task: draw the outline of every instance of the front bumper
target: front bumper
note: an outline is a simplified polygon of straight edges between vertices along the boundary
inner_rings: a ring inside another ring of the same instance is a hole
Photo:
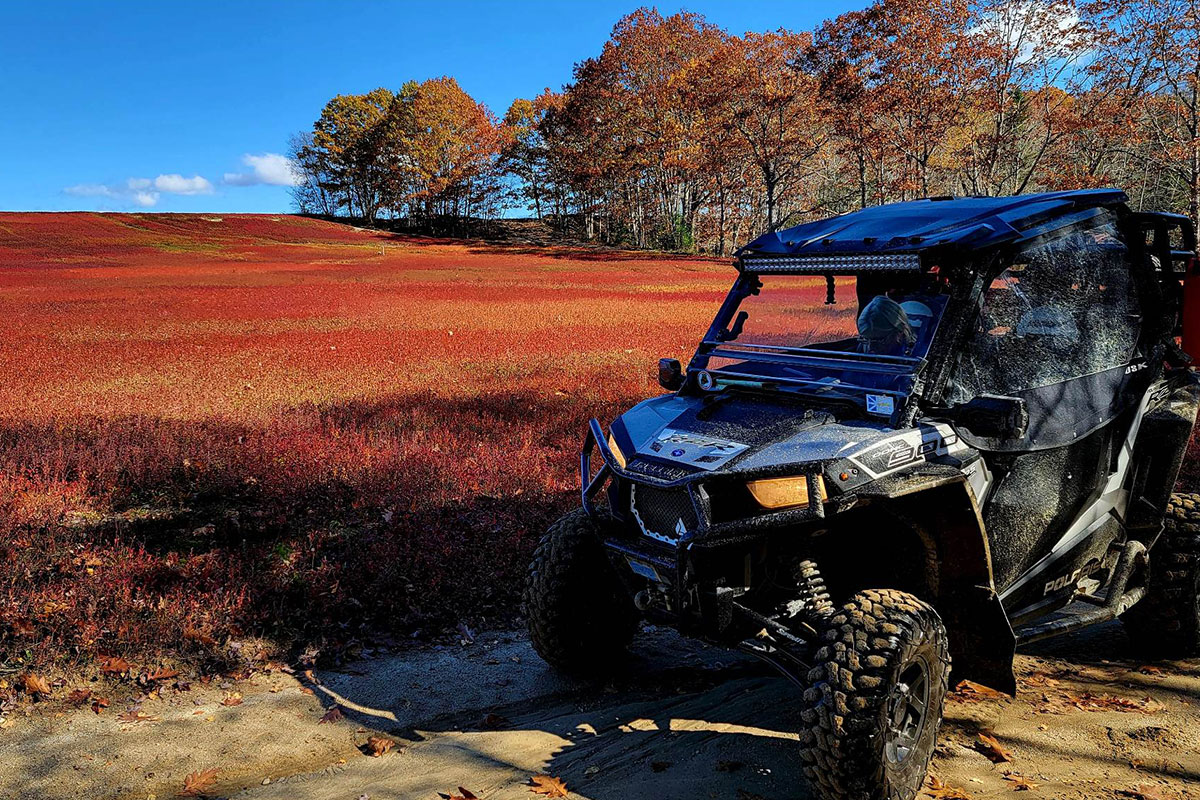
[[[628,486],[643,486],[656,490],[684,492],[692,506],[694,523],[672,540],[676,547],[704,546],[718,543],[727,544],[742,538],[757,536],[773,528],[788,527],[824,519],[832,499],[822,499],[821,479],[828,464],[813,461],[799,469],[794,465],[783,465],[751,471],[723,469],[690,473],[678,478],[657,477],[644,470],[636,471],[619,465],[607,442],[599,422],[592,418],[580,455],[582,507],[591,515],[595,515],[595,498],[608,485],[613,506],[623,517],[625,509],[618,507],[623,493],[614,490],[622,483]],[[763,478],[796,476],[800,471],[805,475],[810,500],[809,505],[730,520],[714,521],[712,497],[720,493],[722,486],[744,485],[746,481]],[[592,471],[592,456],[598,449],[603,463],[593,476]],[[826,477],[825,486],[832,482]]]

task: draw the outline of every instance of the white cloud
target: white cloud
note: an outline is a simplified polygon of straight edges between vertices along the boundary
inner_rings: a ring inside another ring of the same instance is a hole
[[[163,194],[190,195],[212,194],[214,187],[210,181],[199,175],[187,178],[179,174],[160,174],[155,178],[131,177],[122,182],[113,184],[96,184],[86,183],[69,186],[63,189],[64,194],[80,197],[105,198],[128,207],[150,208],[157,205]]]
[[[249,186],[262,184],[277,186],[295,186],[301,181],[296,173],[291,159],[279,154],[265,153],[260,155],[247,154],[243,156],[242,163],[251,169],[247,173],[224,173],[223,183],[233,186]]]
[[[1015,64],[1025,66],[1036,60],[1055,62],[1076,58],[1083,54],[1085,44],[1084,29],[1078,10],[1070,0],[1010,0],[997,4],[984,14],[979,24],[973,31],[999,41],[1015,51]]]
[[[179,174],[162,174],[155,178],[153,183],[154,188],[162,192],[184,195],[210,194],[214,190],[212,185],[206,178],[196,175],[191,178],[186,178]],[[130,185],[132,189],[134,181],[142,181],[146,179],[130,179]]]
[[[74,196],[85,197],[116,197],[117,193],[110,187],[100,184],[77,184],[63,189],[64,193]]]

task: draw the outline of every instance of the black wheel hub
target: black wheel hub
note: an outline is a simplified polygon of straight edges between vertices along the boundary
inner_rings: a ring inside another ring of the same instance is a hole
[[[918,746],[927,723],[930,689],[929,668],[924,658],[919,656],[902,667],[897,681],[890,691],[886,705],[885,755],[889,763],[897,766],[904,763]]]

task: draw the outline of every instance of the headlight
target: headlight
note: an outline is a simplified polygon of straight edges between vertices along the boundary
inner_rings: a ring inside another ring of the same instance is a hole
[[[626,467],[627,462],[624,455],[618,446],[612,434],[610,433],[607,439],[608,445],[618,465],[623,469]]]
[[[810,500],[807,480],[804,476],[756,480],[747,482],[747,487],[757,502],[765,508],[774,509],[809,505]],[[822,501],[827,498],[822,476],[817,476],[816,481]]]

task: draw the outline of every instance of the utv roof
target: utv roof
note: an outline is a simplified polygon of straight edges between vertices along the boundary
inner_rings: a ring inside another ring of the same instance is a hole
[[[1002,197],[940,197],[878,206],[762,235],[737,252],[738,260],[750,259],[764,266],[777,257],[798,257],[800,262],[814,256],[861,255],[876,256],[881,268],[893,261],[919,260],[911,255],[935,248],[981,249],[1025,237],[1044,223],[1073,213],[1127,202],[1127,195],[1119,189],[1093,189]],[[890,268],[906,268],[898,263]]]

